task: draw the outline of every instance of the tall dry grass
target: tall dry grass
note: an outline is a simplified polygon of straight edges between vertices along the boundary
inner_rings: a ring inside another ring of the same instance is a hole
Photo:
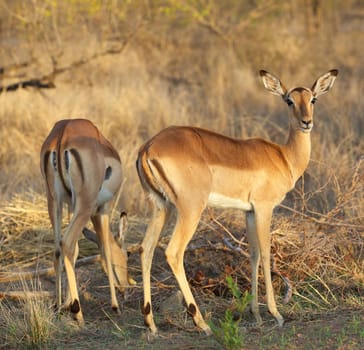
[[[70,322],[71,321],[54,312],[53,302],[48,296],[44,297],[42,285],[40,281],[36,281],[28,282],[23,280],[19,283],[24,295],[25,296],[15,303],[4,301],[0,301],[0,310],[1,314],[0,321],[0,331],[1,348],[6,349],[46,349],[55,347],[57,337],[62,337],[75,331],[75,325]]]

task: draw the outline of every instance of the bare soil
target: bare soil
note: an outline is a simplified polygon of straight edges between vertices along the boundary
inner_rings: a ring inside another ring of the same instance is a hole
[[[126,297],[118,293],[122,313],[118,315],[111,311],[107,279],[99,262],[77,268],[77,276],[86,326],[81,329],[71,321],[66,323],[73,324],[70,328],[63,330],[44,348],[74,349],[223,349],[213,335],[209,337],[195,327],[180,297],[177,284],[165,260],[163,250],[165,238],[162,238],[160,246],[156,249],[152,274],[152,298],[155,318],[159,331],[158,336],[152,338],[144,325],[141,310],[143,299],[142,282],[138,252],[129,255],[129,272],[138,283],[128,290]],[[364,310],[346,305],[324,310],[302,307],[298,313],[296,306],[300,301],[294,296],[287,305],[278,304],[286,322],[282,328],[277,327],[273,318],[268,313],[263,302],[260,308],[264,322],[260,328],[253,326],[253,319],[248,310],[243,316],[241,331],[244,336],[243,349],[364,349]],[[225,247],[216,233],[199,231],[187,249],[185,260],[186,272],[198,304],[206,319],[212,321],[217,325],[224,316],[225,310],[231,306],[231,296],[224,280],[228,274],[235,276],[242,290],[250,288],[249,274],[250,265],[246,255]],[[97,254],[97,248],[91,243],[85,240],[80,240],[80,254]],[[41,290],[54,291],[54,276],[40,278]],[[283,298],[285,288],[279,279],[274,279],[278,302]],[[60,317],[71,318],[67,312]],[[9,286],[0,286],[3,290]]]

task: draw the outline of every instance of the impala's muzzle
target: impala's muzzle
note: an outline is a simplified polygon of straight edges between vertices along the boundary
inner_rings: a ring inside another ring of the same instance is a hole
[[[307,120],[301,120],[301,130],[304,132],[310,132],[312,130],[313,126],[313,121],[311,120],[305,121]]]

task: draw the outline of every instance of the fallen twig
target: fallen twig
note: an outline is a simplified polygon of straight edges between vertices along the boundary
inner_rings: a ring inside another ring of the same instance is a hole
[[[22,280],[32,279],[32,278],[44,276],[54,276],[55,272],[53,267],[49,268],[32,271],[20,272],[4,272],[0,273],[0,283],[4,283]],[[97,262],[101,260],[100,254],[99,254],[83,258],[76,261],[76,267]]]
[[[45,291],[26,291],[22,290],[20,291],[5,291],[7,292],[0,291],[0,299],[7,298],[15,299],[19,300],[21,299],[38,298],[53,297],[54,293],[53,292]]]
[[[345,227],[360,229],[364,229],[364,225],[360,225],[354,224],[344,223],[338,220],[334,220],[333,218],[329,218],[333,221],[331,222],[326,221],[328,220],[324,220],[325,218],[327,219],[327,217],[321,214],[324,219],[319,219],[315,218],[300,211],[294,209],[283,204],[278,205],[284,209],[290,211],[303,217],[318,224],[322,225]]]
[[[293,292],[293,289],[290,281],[288,277],[285,276],[277,270],[273,270],[272,268],[271,273],[276,275],[282,279],[286,286],[286,292],[283,300],[283,304],[287,304],[290,300],[292,296]]]
[[[248,258],[251,256],[245,251],[247,250],[241,249],[243,248],[233,246],[228,239],[228,238],[225,237],[223,240],[224,244],[229,248],[234,251],[236,251],[240,253],[246,257]]]
[[[243,242],[243,238],[240,240],[236,239],[232,233],[222,224],[214,217],[210,210],[207,212],[209,212],[210,220],[214,222],[216,224],[221,228],[222,228],[224,232],[228,234],[231,239],[240,246],[243,245],[243,246],[247,246],[247,243]]]

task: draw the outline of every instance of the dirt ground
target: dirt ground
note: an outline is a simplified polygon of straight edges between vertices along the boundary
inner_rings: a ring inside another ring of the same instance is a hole
[[[165,279],[153,283],[153,303],[155,310],[155,318],[159,331],[158,336],[151,338],[143,323],[143,317],[140,311],[142,303],[142,288],[138,277],[138,284],[130,290],[126,301],[119,293],[119,300],[122,306],[122,311],[121,315],[114,314],[110,307],[107,280],[98,266],[92,265],[79,268],[78,275],[82,297],[81,301],[86,321],[85,329],[77,329],[77,325],[72,331],[58,339],[49,347],[61,349],[118,349],[122,348],[131,349],[221,349],[225,348],[212,336],[208,337],[197,329],[181,303],[175,298],[178,288],[172,277],[165,271]],[[364,317],[363,310],[357,309],[338,309],[302,315],[289,314],[289,307],[280,307],[286,321],[282,328],[277,327],[273,319],[262,304],[261,308],[264,325],[259,328],[249,325],[253,320],[249,312],[244,314],[241,331],[244,336],[243,349],[364,349]],[[223,296],[219,297],[201,288],[195,287],[193,291],[203,314],[212,319],[217,324],[219,318],[223,317],[224,309],[230,304]],[[44,286],[53,284],[50,280],[44,282]],[[99,270],[96,275],[95,269]]]
[[[137,319],[137,310],[126,308],[118,323],[122,330],[117,330],[107,317],[99,309],[99,315],[87,323],[85,329],[55,342],[54,346],[60,349],[118,349],[122,348],[131,349],[225,349],[212,337],[208,337],[194,328],[191,322],[185,319],[185,312],[173,317],[180,318],[173,323],[171,319],[162,319],[158,316],[159,326],[159,335],[152,339],[148,338],[147,332],[142,325],[142,318]],[[361,310],[336,310],[332,312],[314,315],[312,319],[304,321],[290,319],[282,328],[278,328],[271,322],[267,320],[261,328],[241,329],[245,336],[242,349],[354,349],[364,349],[363,335],[359,338],[347,332],[343,335],[343,331],[355,314],[361,318],[360,326],[363,332],[364,322]]]
[[[207,336],[195,327],[185,308],[175,280],[164,258],[162,237],[161,246],[156,249],[152,274],[152,299],[156,323],[159,329],[158,336],[152,338],[143,323],[143,317],[140,310],[143,300],[142,282],[140,268],[139,253],[132,253],[129,257],[129,273],[138,282],[128,290],[126,299],[118,292],[118,296],[122,311],[120,316],[111,311],[107,278],[98,262],[79,267],[77,273],[81,302],[86,323],[85,327],[81,329],[71,321],[66,321],[71,327],[57,334],[54,340],[44,348],[70,349],[225,349],[213,336]],[[243,349],[364,349],[364,310],[347,306],[325,310],[301,309],[299,313],[296,306],[300,303],[294,296],[287,305],[277,304],[286,321],[282,328],[277,327],[273,318],[267,311],[265,305],[261,304],[261,311],[264,323],[260,328],[253,326],[253,318],[248,310],[244,313],[241,328]],[[217,325],[224,316],[224,312],[231,304],[231,297],[225,283],[226,274],[241,275],[239,286],[243,289],[249,289],[249,279],[250,267],[248,258],[242,254],[227,248],[215,234],[198,234],[187,249],[185,260],[187,275],[197,302],[205,318]],[[40,278],[41,290],[54,291],[54,276]],[[80,240],[80,258],[85,250],[97,254],[97,248],[91,243],[85,240]],[[278,301],[284,293],[284,286],[275,278],[275,287]],[[62,317],[68,320],[69,314],[65,313]]]

